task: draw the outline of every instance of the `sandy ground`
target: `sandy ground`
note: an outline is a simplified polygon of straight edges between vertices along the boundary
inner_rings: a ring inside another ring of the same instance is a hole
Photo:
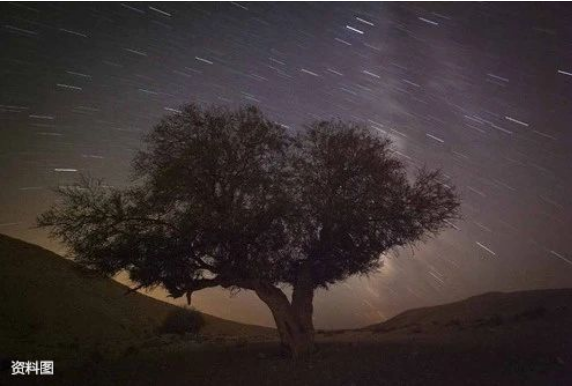
[[[478,331],[455,330],[440,334],[418,332],[396,333],[381,333],[369,331],[354,331],[334,333],[319,337],[318,351],[308,359],[295,361],[282,357],[275,342],[211,341],[148,349],[111,361],[101,360],[79,368],[61,369],[56,377],[49,380],[36,378],[10,384],[100,385],[152,385],[156,386],[197,385],[338,385],[342,386],[375,385],[509,385],[568,386],[572,384],[572,352],[569,338],[554,340],[550,330],[538,337],[531,325],[529,330],[525,329],[489,328]]]

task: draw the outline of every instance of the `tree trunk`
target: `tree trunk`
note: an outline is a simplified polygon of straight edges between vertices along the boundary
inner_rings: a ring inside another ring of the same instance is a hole
[[[300,322],[307,332],[311,333],[313,339],[314,334],[313,317],[313,305],[314,287],[309,269],[302,269],[294,286],[292,297],[292,305],[294,313],[298,316]]]
[[[258,285],[255,290],[260,299],[266,303],[272,312],[280,337],[283,348],[294,358],[301,358],[313,352],[314,348],[314,330],[312,320],[312,307],[313,289],[310,291],[298,291],[297,297],[293,295],[292,305],[288,300],[285,294],[279,289],[271,285]]]

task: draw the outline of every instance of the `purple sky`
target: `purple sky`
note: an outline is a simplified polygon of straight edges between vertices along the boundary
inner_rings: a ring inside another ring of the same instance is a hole
[[[0,18],[0,232],[61,251],[61,247],[33,227],[35,216],[55,201],[49,187],[71,183],[82,172],[105,178],[110,185],[121,186],[128,183],[129,165],[140,138],[163,115],[188,102],[240,105],[256,103],[270,116],[293,130],[308,120],[336,117],[362,121],[392,137],[400,154],[412,169],[422,164],[440,168],[454,181],[463,197],[463,221],[437,239],[387,258],[383,270],[369,278],[356,278],[318,295],[315,306],[317,327],[354,327],[376,322],[410,307],[442,303],[489,291],[563,287],[572,286],[572,128],[572,6],[565,3],[540,4],[446,3],[80,3],[1,3]],[[226,318],[271,325],[271,316],[260,301],[246,292],[230,299],[227,292],[215,290],[195,294],[197,308]]]

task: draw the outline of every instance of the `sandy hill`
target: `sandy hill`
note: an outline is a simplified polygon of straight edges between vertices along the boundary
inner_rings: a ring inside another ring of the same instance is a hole
[[[407,331],[428,333],[454,329],[459,331],[466,330],[501,328],[522,329],[532,328],[539,329],[543,326],[555,334],[567,328],[567,324],[572,322],[572,289],[548,289],[505,293],[497,292],[488,293],[452,303],[430,307],[408,310],[382,323],[366,328],[379,332],[392,332]]]
[[[49,353],[51,357],[57,352],[78,352],[85,349],[112,347],[115,343],[122,346],[154,336],[155,329],[176,306],[168,304],[138,293],[125,294],[128,288],[112,280],[95,276],[86,272],[72,262],[43,248],[0,234],[0,356],[7,358],[22,355],[29,357],[34,353]],[[211,337],[230,336],[250,338],[273,336],[275,331],[268,328],[241,324],[204,314],[206,324],[201,333]]]

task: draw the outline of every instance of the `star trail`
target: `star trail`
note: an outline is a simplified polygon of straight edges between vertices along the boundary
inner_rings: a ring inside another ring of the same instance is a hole
[[[129,165],[142,137],[163,115],[179,111],[180,106],[190,102],[236,106],[254,103],[290,131],[312,120],[336,118],[359,121],[393,140],[396,154],[413,169],[424,165],[441,168],[458,188],[462,198],[462,220],[437,239],[384,257],[385,265],[377,275],[354,279],[319,294],[315,306],[317,327],[353,327],[377,322],[408,308],[446,302],[489,291],[568,287],[572,285],[572,73],[572,8],[568,4],[414,3],[1,3],[0,12],[0,232],[62,252],[62,248],[34,226],[35,217],[56,199],[50,188],[73,183],[81,173],[103,178],[111,186],[129,185]],[[271,314],[247,292],[230,301],[225,291],[209,290],[196,295],[196,307],[222,317],[272,326]]]

